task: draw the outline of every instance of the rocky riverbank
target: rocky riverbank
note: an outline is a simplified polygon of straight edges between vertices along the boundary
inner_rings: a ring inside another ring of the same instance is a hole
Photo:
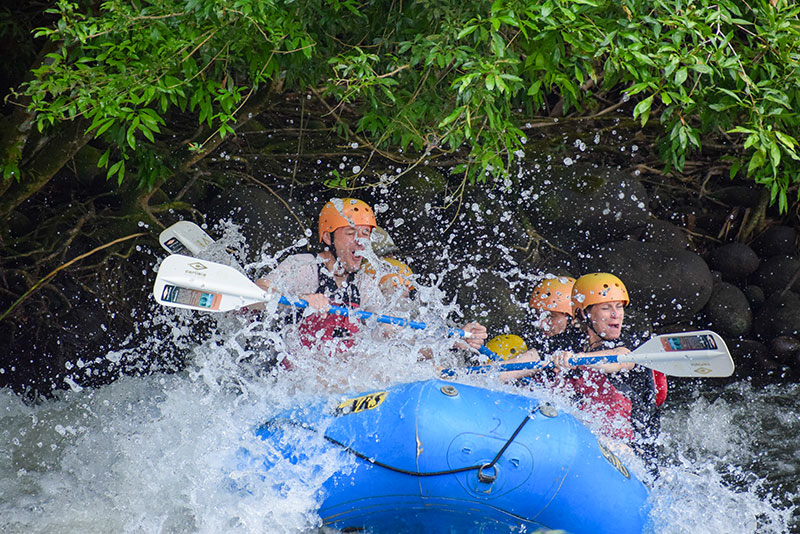
[[[545,273],[575,275],[604,270],[619,275],[631,293],[630,319],[637,327],[662,332],[711,328],[726,337],[737,365],[736,378],[755,377],[777,380],[798,376],[800,357],[800,262],[797,213],[781,217],[758,205],[763,195],[755,185],[707,181],[702,191],[641,169],[568,162],[560,165],[523,164],[513,182],[471,186],[449,177],[440,169],[422,168],[382,178],[382,184],[350,193],[374,204],[380,224],[390,233],[399,249],[398,256],[408,262],[423,284],[438,284],[449,298],[457,298],[465,318],[476,318],[487,324],[491,334],[529,332],[530,318],[526,305],[533,284]],[[123,258],[111,258],[98,271],[84,270],[62,276],[43,290],[52,306],[43,320],[5,322],[2,326],[8,342],[8,354],[0,375],[5,384],[27,391],[46,392],[75,383],[100,384],[121,375],[180,369],[187,355],[169,344],[170,332],[164,332],[164,343],[146,360],[126,361],[123,350],[160,327],[151,320],[157,309],[149,297],[156,262],[164,255],[156,240],[160,228],[141,227],[153,237],[140,237]],[[328,197],[344,194],[315,185],[266,184],[247,180],[222,190],[192,188],[187,196],[195,210],[173,212],[166,224],[188,217],[212,227],[223,220],[240,226],[249,261],[308,249],[303,237],[314,244],[318,209]],[[106,357],[121,349],[119,359]],[[27,308],[33,319],[40,310]]]
[[[457,296],[465,315],[483,320],[493,333],[527,331],[530,320],[525,303],[538,276],[549,273],[577,276],[588,272],[605,271],[619,275],[631,293],[631,316],[639,326],[661,332],[713,328],[728,341],[738,367],[737,376],[795,376],[800,362],[800,264],[797,229],[765,218],[747,242],[736,241],[748,219],[739,215],[749,208],[725,203],[733,199],[759,200],[760,191],[752,186],[726,184],[704,200],[687,188],[677,196],[665,180],[643,179],[635,169],[601,168],[586,163],[543,169],[535,166],[521,171],[519,185],[509,190],[503,186],[470,188],[447,208],[441,207],[451,193],[451,185],[437,171],[406,174],[388,187],[367,190],[360,196],[375,204],[380,224],[386,228],[400,249],[400,254],[422,278],[431,273],[448,295]],[[289,198],[255,186],[232,190],[211,207],[212,218],[240,221],[250,244],[265,243],[262,252],[272,253],[287,247],[307,229],[315,227],[316,210],[324,197],[316,193]]]

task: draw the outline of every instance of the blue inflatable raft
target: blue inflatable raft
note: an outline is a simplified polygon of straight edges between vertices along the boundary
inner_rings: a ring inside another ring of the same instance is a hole
[[[389,387],[384,390],[355,395],[340,403],[320,402],[319,406],[305,406],[272,419],[257,430],[258,436],[274,444],[286,460],[297,461],[297,451],[281,437],[290,425],[324,433],[326,446],[355,457],[355,462],[325,481],[319,513],[325,525],[347,532],[398,533],[534,532],[541,529],[559,529],[575,534],[638,534],[648,530],[648,492],[644,485],[576,419],[534,399],[445,381],[433,380]]]

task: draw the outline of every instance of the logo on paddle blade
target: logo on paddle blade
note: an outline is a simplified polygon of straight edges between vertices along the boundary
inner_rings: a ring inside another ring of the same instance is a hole
[[[176,254],[181,254],[187,251],[187,249],[183,243],[179,241],[176,237],[171,237],[166,241],[161,244],[168,249],[171,253]]]
[[[189,266],[197,270],[204,270],[208,268],[203,264],[199,262],[192,262],[194,263],[190,263]]]
[[[220,303],[222,298],[222,294],[209,293],[196,290],[169,285],[165,285],[161,294],[161,300],[165,303],[170,303],[214,310],[219,309]]]
[[[717,349],[717,345],[713,337],[709,335],[704,334],[702,335],[673,336],[662,338],[661,342],[665,351],[680,351],[703,350],[713,350]]]

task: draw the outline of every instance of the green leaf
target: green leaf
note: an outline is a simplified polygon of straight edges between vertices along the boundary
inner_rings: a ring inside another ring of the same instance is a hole
[[[713,71],[714,72],[712,68],[704,64],[698,64],[692,65],[692,69],[699,73],[704,74],[713,74]]]
[[[16,161],[10,161],[3,165],[3,179],[8,180],[13,177],[19,182],[21,178],[21,174],[18,165]]]
[[[683,67],[678,70],[675,75],[674,79],[674,83],[677,85],[682,85],[685,80],[686,82],[686,80],[688,76],[688,72],[687,68]]]
[[[117,177],[117,182],[119,186],[122,182],[124,177],[125,169],[125,160],[119,160],[111,166],[109,170],[107,175],[107,179],[112,178],[116,173]]]
[[[457,34],[456,39],[458,40],[462,39],[468,35],[472,34],[478,27],[476,24],[472,24],[465,27]]]
[[[108,161],[110,154],[110,148],[108,148],[101,156],[98,160],[97,165],[98,168],[103,168],[107,166]]]
[[[751,157],[748,167],[747,174],[750,175],[757,169],[763,166],[766,160],[766,154],[763,148],[755,151]]]
[[[126,135],[126,141],[128,145],[132,150],[136,150],[136,146],[135,133],[136,128],[134,126],[130,126],[127,130]]]
[[[640,102],[635,106],[633,114],[634,118],[641,116],[641,125],[643,126],[646,124],[649,117],[651,106],[653,101],[654,95],[651,95]]]
[[[781,159],[781,152],[779,147],[776,142],[772,142],[769,146],[770,154],[770,158],[773,169],[777,169],[779,167]]]

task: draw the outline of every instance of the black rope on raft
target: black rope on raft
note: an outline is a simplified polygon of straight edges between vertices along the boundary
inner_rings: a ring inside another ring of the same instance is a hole
[[[527,415],[490,463],[470,466],[450,470],[427,472],[411,471],[389,465],[367,456],[329,436],[325,435],[324,438],[331,443],[340,447],[345,451],[373,465],[384,468],[388,470],[403,474],[422,477],[437,476],[460,473],[474,470],[478,470],[480,481],[488,483],[493,482],[496,477],[496,470],[494,466],[527,423],[533,416],[538,408]],[[483,473],[483,469],[495,469],[495,475],[490,475]]]

